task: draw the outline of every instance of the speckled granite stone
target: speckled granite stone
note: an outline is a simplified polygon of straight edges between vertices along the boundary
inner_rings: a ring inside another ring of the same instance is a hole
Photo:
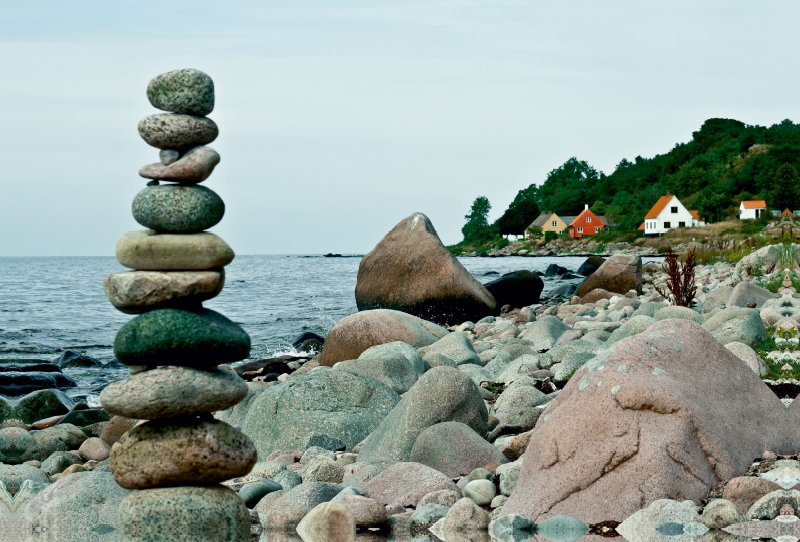
[[[225,210],[225,206],[221,198],[214,191],[202,186],[169,185],[149,186],[138,193],[132,204],[132,212],[136,221],[146,227],[160,232],[177,233],[187,233],[201,231],[212,227],[222,220]]]

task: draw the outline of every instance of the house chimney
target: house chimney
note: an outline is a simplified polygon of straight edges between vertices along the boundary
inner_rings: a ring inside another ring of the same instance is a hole
[[[667,196],[670,196],[671,194],[670,190],[667,190],[666,193]]]
[[[585,204],[585,210],[588,210],[589,208],[588,204]]]

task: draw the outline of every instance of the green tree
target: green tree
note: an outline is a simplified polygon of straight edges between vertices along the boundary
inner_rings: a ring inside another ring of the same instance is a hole
[[[601,177],[600,173],[585,161],[581,161],[573,156],[561,166],[551,171],[538,191],[541,202],[541,208],[553,211],[560,215],[573,215],[578,213],[584,208],[584,204],[600,198],[593,197],[598,189],[597,184]]]
[[[782,210],[786,208],[793,210],[797,209],[800,205],[800,177],[796,168],[786,161],[776,172],[772,192],[772,206],[773,208]]]
[[[538,191],[539,189],[537,185],[531,184],[527,188],[520,190],[505,212],[495,223],[501,235],[521,235],[525,230],[538,215],[540,211]]]
[[[529,227],[525,230],[525,238],[533,241],[536,241],[543,236],[543,229],[539,226],[534,225]]]
[[[491,205],[488,199],[484,196],[479,196],[474,201],[468,214],[464,217],[467,221],[461,230],[465,240],[475,240],[486,236],[489,229],[488,218],[489,211],[491,210]]]

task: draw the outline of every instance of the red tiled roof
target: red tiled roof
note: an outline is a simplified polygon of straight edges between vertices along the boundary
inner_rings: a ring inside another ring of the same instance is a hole
[[[767,208],[765,200],[748,200],[741,202],[745,209],[764,209]]]
[[[645,223],[643,222],[639,227],[638,229],[641,230],[645,230]]]
[[[699,221],[704,219],[701,216],[700,218],[699,212],[698,210],[689,210],[689,212],[694,219]]]
[[[661,197],[646,215],[644,219],[649,219],[658,218],[659,215],[671,200],[674,196],[670,195],[666,195]]]

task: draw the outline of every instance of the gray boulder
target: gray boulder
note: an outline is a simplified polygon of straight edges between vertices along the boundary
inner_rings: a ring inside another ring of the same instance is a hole
[[[429,427],[419,435],[412,449],[410,456],[410,461],[428,466],[450,477],[465,476],[477,468],[493,463],[506,463],[508,459],[492,445],[468,426],[459,422],[443,422]]]
[[[658,321],[673,318],[688,320],[699,324],[703,324],[703,317],[697,312],[688,307],[678,306],[668,306],[658,310],[654,315],[653,320]]]
[[[756,352],[749,346],[740,342],[732,342],[725,344],[725,347],[740,359],[746,363],[753,371],[761,377],[763,377],[768,373],[768,368],[766,364]]]
[[[734,288],[726,285],[721,285],[707,294],[703,303],[701,313],[705,314],[709,313],[715,309],[722,308],[726,306],[728,298]]]
[[[537,389],[519,382],[515,382],[507,387],[495,402],[495,415],[501,421],[512,411],[527,407],[532,408],[546,403],[550,401],[549,397]]]
[[[304,437],[314,430],[344,441],[350,449],[371,433],[399,401],[399,395],[386,385],[370,377],[342,371],[320,369],[297,376],[267,389],[254,400],[242,424],[242,431],[252,439],[256,446],[259,457],[265,458],[272,452],[279,449],[297,450],[301,448]]]
[[[553,380],[558,382],[567,380],[582,366],[595,357],[595,354],[590,353],[576,352],[565,357],[562,362],[555,364],[551,367],[551,370],[554,374]]]
[[[407,343],[399,341],[376,345],[369,348],[362,353],[358,358],[377,359],[386,359],[400,357],[404,357],[412,366],[420,377],[425,371],[425,364],[420,354],[414,347]]]
[[[426,347],[420,348],[419,352],[426,364],[426,368],[437,365],[429,361],[432,356],[437,354],[445,357],[455,362],[455,366],[466,364],[474,364],[482,367],[481,360],[467,337],[461,333],[451,333],[431,345]]]
[[[628,321],[619,328],[613,331],[606,342],[606,346],[610,346],[616,342],[623,339],[642,333],[655,322],[654,318],[644,314],[632,316]]]
[[[225,410],[215,412],[214,417],[231,425],[239,428],[243,423],[252,403],[258,396],[264,392],[265,388],[253,382],[247,382],[248,392],[244,399],[237,404]]]
[[[465,423],[482,436],[487,433],[487,411],[477,387],[468,376],[453,367],[436,367],[427,372],[411,389],[374,430],[365,441],[359,454],[358,461],[377,459],[388,459],[398,461],[407,461],[417,437],[428,427],[446,421],[456,421]]]
[[[490,382],[494,381],[492,376],[485,368],[470,364],[458,366],[458,369],[465,374],[470,377],[475,384],[479,385],[483,382]]]
[[[633,313],[631,318],[642,315],[648,316],[652,318],[656,312],[667,305],[661,302],[645,302],[640,305]]]
[[[731,342],[740,342],[751,346],[755,343],[766,338],[765,329],[757,309],[736,307],[729,307],[716,313],[702,324],[705,329],[710,332],[713,337],[723,344],[727,344]]]
[[[525,330],[519,336],[519,338],[529,344],[534,351],[541,352],[553,348],[561,335],[571,328],[563,323],[559,318],[550,315],[546,315],[539,318],[534,322],[526,326]]]
[[[751,282],[741,282],[734,287],[727,300],[727,307],[737,306],[740,307],[761,308],[767,300],[779,298],[779,296]]]
[[[760,269],[762,273],[768,273],[777,267],[780,262],[780,248],[776,245],[768,245],[744,257],[736,264],[735,269],[737,272],[746,274],[756,269]]]
[[[456,484],[441,472],[419,463],[407,462],[399,462],[391,464],[383,471],[368,481],[361,492],[363,496],[376,500],[384,505],[397,503],[407,507],[416,506],[423,496],[435,491],[446,490],[458,491]]]
[[[323,482],[310,482],[301,484],[288,491],[271,503],[267,510],[264,524],[267,531],[281,531],[294,534],[298,524],[305,515],[319,504],[331,501],[344,487],[339,485]]]
[[[405,357],[379,358],[370,359],[363,357],[355,360],[347,360],[339,362],[334,365],[334,370],[347,371],[371,377],[387,385],[400,395],[406,393],[417,380],[418,373]]]

